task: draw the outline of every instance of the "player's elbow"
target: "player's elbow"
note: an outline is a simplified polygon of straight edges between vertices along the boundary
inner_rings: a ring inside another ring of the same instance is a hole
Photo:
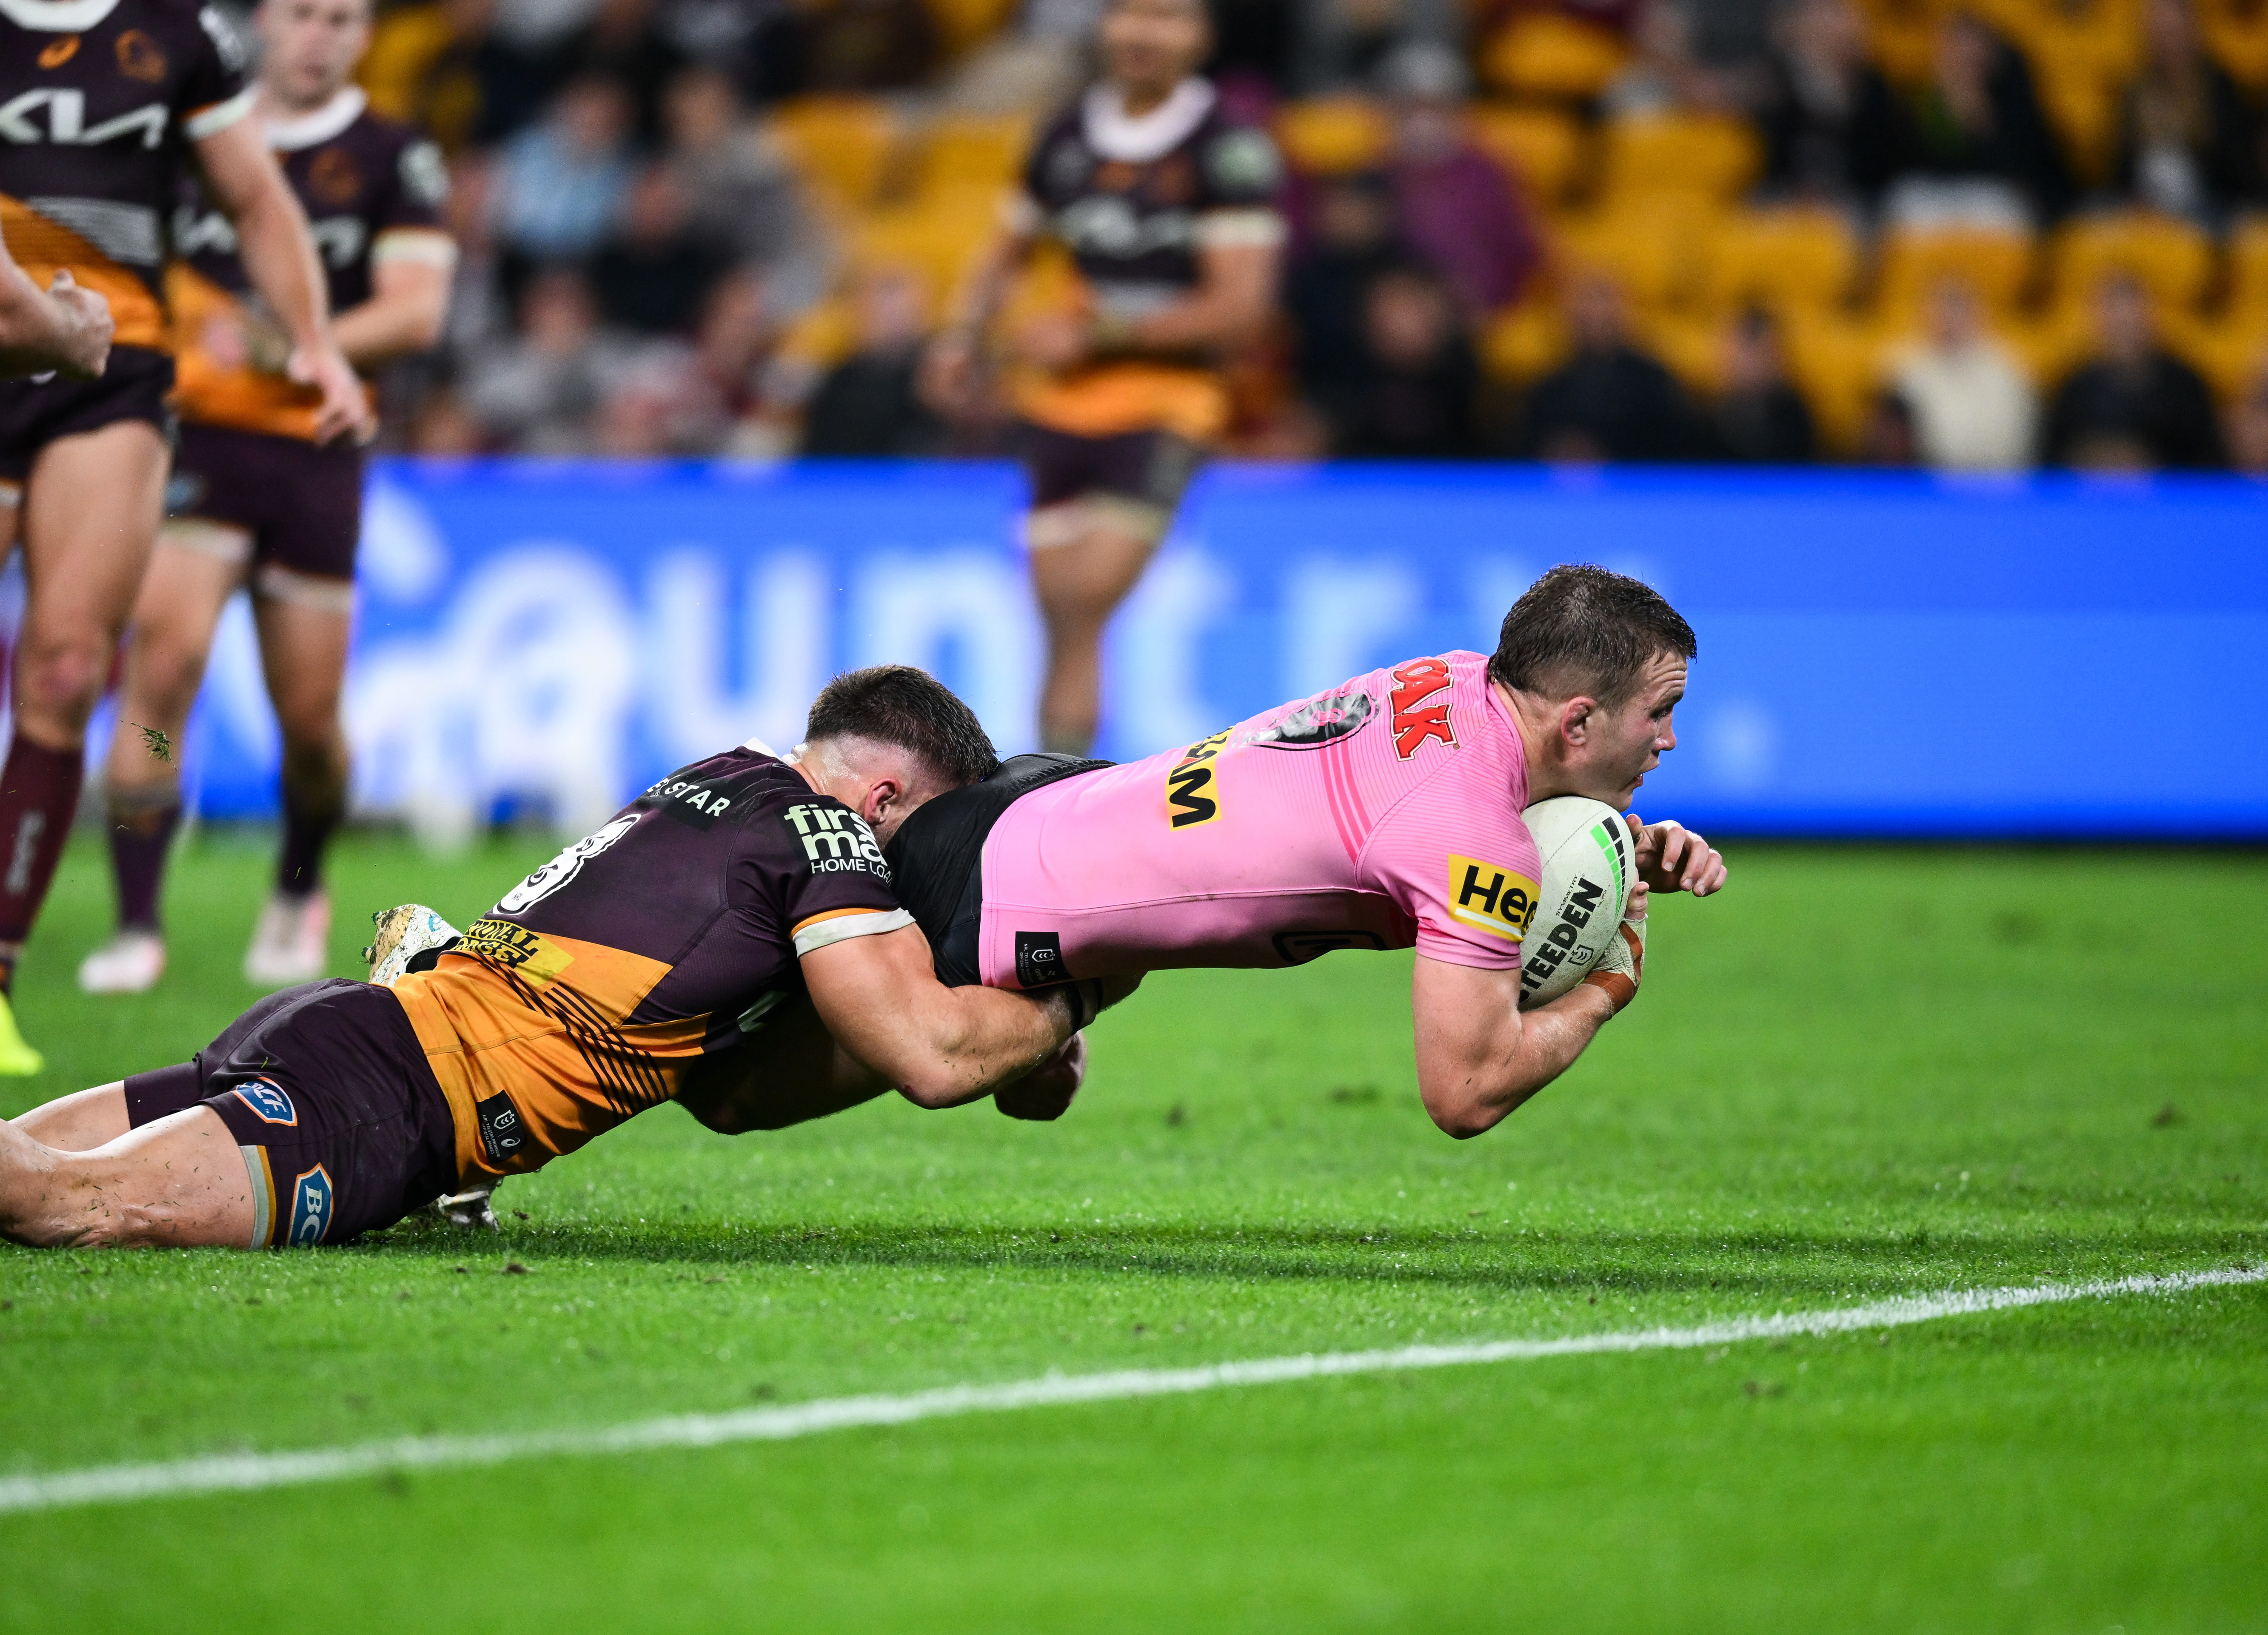
[[[1425,1088],[1421,1093],[1428,1115],[1443,1132],[1458,1140],[1467,1140],[1488,1131],[1502,1119],[1510,1108],[1474,1084],[1467,1083],[1447,1088]]]
[[[902,1096],[924,1109],[937,1110],[959,1105],[972,1098],[968,1086],[940,1065],[900,1074],[897,1087]]]

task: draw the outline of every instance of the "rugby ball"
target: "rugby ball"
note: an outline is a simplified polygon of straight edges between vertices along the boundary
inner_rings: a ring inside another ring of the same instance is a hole
[[[1589,972],[1611,945],[1626,907],[1634,874],[1634,838],[1624,816],[1603,802],[1570,794],[1531,804],[1521,814],[1541,858],[1541,880],[1535,913],[1522,944],[1520,1009],[1531,1010],[1570,991]]]

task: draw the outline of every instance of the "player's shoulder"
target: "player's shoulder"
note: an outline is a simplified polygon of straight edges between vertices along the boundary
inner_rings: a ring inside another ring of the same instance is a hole
[[[682,766],[656,781],[631,802],[633,810],[659,811],[678,821],[705,830],[725,822],[739,828],[755,828],[762,818],[778,815],[797,801],[831,801],[831,798],[815,795],[801,775],[777,757],[755,747],[740,745]]]
[[[1196,155],[1206,182],[1214,192],[1242,200],[1263,200],[1276,196],[1284,183],[1285,169],[1280,151],[1267,129],[1216,100],[1186,140],[1186,144]]]

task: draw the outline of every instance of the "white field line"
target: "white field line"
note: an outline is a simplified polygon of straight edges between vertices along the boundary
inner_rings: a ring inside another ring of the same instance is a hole
[[[2140,1294],[2164,1294],[2268,1281],[2268,1268],[2239,1267],[2071,1284],[1946,1291],[1843,1308],[1732,1320],[1697,1326],[1270,1358],[1174,1369],[1136,1369],[834,1399],[766,1408],[651,1418],[611,1426],[475,1436],[432,1435],[295,1452],[251,1453],[0,1477],[0,1513],[44,1511],[85,1505],[307,1484],[381,1472],[471,1467],[552,1455],[579,1456],[793,1439],[849,1427],[891,1425],[948,1416],[1171,1395],[1321,1378],[1558,1357],[1701,1348],[1764,1339],[1875,1329],[2040,1305]]]

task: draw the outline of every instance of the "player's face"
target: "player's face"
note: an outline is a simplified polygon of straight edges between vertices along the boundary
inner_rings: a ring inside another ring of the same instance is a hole
[[[1100,27],[1100,42],[1106,75],[1123,89],[1162,93],[1201,65],[1211,48],[1211,33],[1205,12],[1197,0],[1117,0],[1105,13]]]
[[[288,106],[311,107],[327,99],[345,84],[367,47],[370,32],[370,0],[264,0],[256,16],[264,51],[262,76]]]
[[[1675,747],[1673,711],[1685,693],[1688,661],[1682,656],[1665,652],[1648,661],[1635,693],[1617,706],[1595,711],[1593,719],[1594,735],[1584,792],[1623,809],[1628,808],[1643,778],[1659,765],[1661,755]]]

